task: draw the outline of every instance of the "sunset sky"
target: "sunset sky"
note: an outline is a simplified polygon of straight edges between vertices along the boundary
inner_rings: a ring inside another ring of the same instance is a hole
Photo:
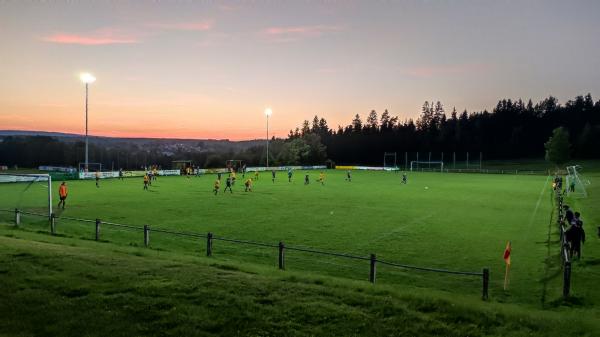
[[[98,79],[90,88],[90,133],[95,135],[184,138],[252,139],[265,136],[265,107],[271,107],[270,132],[280,137],[316,114],[326,118],[331,128],[348,124],[357,112],[364,118],[372,108],[379,113],[386,109],[403,119],[417,117],[424,100],[440,100],[449,112],[453,107],[475,111],[493,108],[500,98],[541,99],[553,94],[562,103],[576,95],[590,93],[596,99],[600,98],[600,1],[502,1],[242,1],[238,2],[192,1],[0,1],[0,129],[36,130],[84,133],[84,86],[79,79],[80,72],[92,72]]]

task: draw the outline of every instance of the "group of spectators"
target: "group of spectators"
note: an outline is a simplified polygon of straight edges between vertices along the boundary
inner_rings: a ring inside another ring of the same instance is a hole
[[[563,178],[558,175],[554,177],[552,185],[557,197],[559,210],[559,224],[567,228],[564,232],[565,240],[568,245],[569,251],[569,255],[572,257],[577,256],[577,260],[581,258],[581,251],[582,245],[585,241],[585,232],[583,226],[583,221],[580,212],[574,211],[571,209],[569,205],[563,204],[563,196],[566,192],[563,193]],[[571,185],[568,189],[572,189]]]
[[[583,226],[583,221],[579,212],[573,212],[568,205],[563,205],[563,211],[564,216],[563,218],[563,222],[568,228],[565,232],[566,240],[569,244],[571,258],[576,255],[579,260],[581,257],[581,247],[585,240],[585,232]]]

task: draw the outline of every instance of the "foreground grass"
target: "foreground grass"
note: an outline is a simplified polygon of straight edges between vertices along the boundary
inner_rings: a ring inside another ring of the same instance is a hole
[[[587,313],[560,313],[532,310],[526,311],[515,306],[490,303],[475,300],[450,298],[435,291],[401,290],[321,276],[302,275],[292,272],[282,272],[251,265],[241,267],[215,258],[188,257],[159,251],[94,242],[29,232],[0,224],[0,335],[13,336],[218,336],[466,336],[593,336],[600,327]]]

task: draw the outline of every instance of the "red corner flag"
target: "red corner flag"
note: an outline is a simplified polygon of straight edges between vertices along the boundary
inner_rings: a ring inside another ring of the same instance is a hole
[[[512,242],[508,241],[505,249],[503,257],[506,264],[509,265],[511,264],[511,256],[510,258],[511,252],[511,243]]]
[[[505,276],[504,283],[504,288],[505,292],[508,288],[509,280],[509,271],[511,263],[511,243],[512,242],[508,241],[505,249],[503,257],[506,264]]]

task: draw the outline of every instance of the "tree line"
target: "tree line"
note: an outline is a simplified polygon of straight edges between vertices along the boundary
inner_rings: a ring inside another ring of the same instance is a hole
[[[590,94],[577,97],[561,105],[555,97],[551,96],[535,104],[531,101],[504,99],[500,100],[492,111],[485,110],[471,113],[465,110],[459,113],[454,107],[449,114],[441,102],[424,102],[420,115],[416,120],[408,119],[402,121],[386,109],[379,115],[376,110],[369,111],[364,120],[359,114],[355,115],[350,124],[331,129],[324,118],[314,117],[312,123],[307,120],[294,130],[290,130],[288,140],[302,138],[309,134],[317,134],[326,148],[327,157],[338,164],[368,164],[381,165],[384,152],[396,152],[401,156],[406,152],[458,152],[484,153],[487,159],[542,158],[545,152],[544,144],[552,134],[553,130],[563,126],[568,133],[571,145],[570,154],[576,158],[600,158],[600,108],[600,100],[594,102]]]
[[[331,128],[324,118],[316,116],[311,121],[305,120],[302,125],[290,131],[285,139],[271,138],[269,148],[269,164],[274,165],[307,165],[332,163],[347,164],[382,165],[384,152],[397,152],[401,159],[404,152],[458,152],[484,153],[486,159],[540,158],[544,156],[545,150],[544,145],[557,127],[563,127],[568,136],[570,144],[569,154],[576,158],[600,158],[600,100],[594,102],[591,95],[579,96],[561,105],[556,98],[551,96],[535,104],[531,101],[501,99],[492,111],[459,112],[454,108],[448,113],[441,102],[424,102],[418,118],[401,120],[385,109],[380,115],[375,109],[369,112],[364,119],[357,113],[348,125]],[[126,143],[103,144],[89,143],[90,162],[101,162],[105,168],[135,169],[155,164],[169,169],[173,160],[191,160],[196,166],[206,168],[223,167],[226,160],[237,159],[245,161],[250,166],[266,164],[266,140],[264,145],[256,145],[243,149],[208,150],[200,146],[183,148],[167,152],[157,146]],[[57,137],[39,136],[9,136],[0,139],[0,165],[31,167],[42,165],[71,166],[75,167],[84,160],[84,141],[64,141]]]

